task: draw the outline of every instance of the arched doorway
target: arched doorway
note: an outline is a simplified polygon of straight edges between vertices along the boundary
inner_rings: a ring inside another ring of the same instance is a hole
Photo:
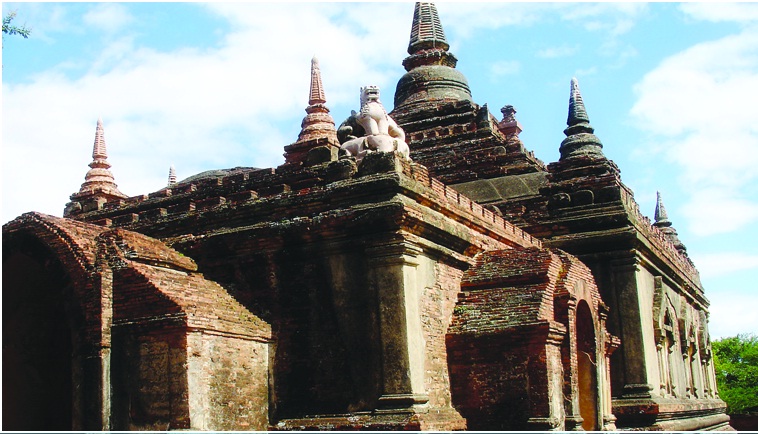
[[[576,317],[576,328],[578,375],[578,393],[580,414],[583,420],[582,425],[583,430],[594,431],[598,430],[598,394],[596,348],[596,341],[594,325],[591,311],[586,301],[582,300],[578,303]]]
[[[3,323],[3,429],[32,431],[73,430],[72,345],[71,319],[67,308],[70,298],[65,295],[65,288],[70,287],[60,264],[47,249],[35,240],[28,238],[12,246],[4,246],[2,299]]]

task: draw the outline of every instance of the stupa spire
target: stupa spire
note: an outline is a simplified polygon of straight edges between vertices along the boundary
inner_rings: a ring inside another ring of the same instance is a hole
[[[311,61],[311,77],[310,92],[309,105],[324,104],[326,101],[322,83],[321,75],[319,66],[318,59],[314,56]]]
[[[676,229],[672,226],[672,222],[668,218],[668,216],[662,200],[660,192],[657,192],[657,199],[653,226],[657,227],[666,237],[671,242],[678,252],[687,257],[686,248],[679,238]]]
[[[420,50],[437,48],[443,50],[449,50],[449,45],[446,40],[436,7],[434,3],[416,2],[415,7],[408,51],[410,55],[417,54]]]
[[[111,200],[128,198],[127,196],[118,190],[113,175],[109,169],[111,165],[107,160],[107,150],[102,119],[98,118],[92,154],[93,159],[85,176],[85,180],[78,191],[70,196],[71,202],[67,204],[64,210],[64,216],[75,214],[82,211],[89,211],[101,208],[103,204]]]
[[[174,165],[171,165],[169,169],[168,182],[167,186],[170,187],[176,184],[177,182],[177,178],[175,169]]]
[[[301,131],[296,142],[285,147],[285,164],[299,164],[305,162],[307,154],[314,148],[323,146],[327,148],[326,153],[335,157],[339,148],[339,143],[335,123],[326,106],[326,99],[318,59],[314,56],[311,61],[311,79],[309,91],[309,105],[305,108],[306,114],[301,124]]]
[[[78,197],[94,195],[100,195],[106,197],[117,197],[123,198],[128,197],[118,190],[113,176],[110,170],[111,165],[107,160],[108,157],[106,143],[104,137],[104,131],[102,119],[98,119],[95,136],[92,155],[93,160],[89,165],[90,169],[85,176],[85,180],[76,196]]]
[[[667,213],[663,203],[662,198],[660,192],[657,192],[657,199],[654,218],[655,218],[655,226],[670,226],[671,222],[668,219]]]
[[[92,156],[94,160],[101,159],[107,159],[107,151],[105,142],[104,137],[104,130],[101,116],[99,117],[97,122],[95,139],[93,148],[93,152]],[[107,166],[110,167],[110,165]]]
[[[571,84],[569,106],[569,110],[567,122],[568,128],[581,128],[586,130],[591,133],[595,131],[589,124],[589,118],[587,114],[578,84],[578,80],[575,77],[571,79]]]
[[[571,157],[584,156],[594,158],[605,158],[602,149],[603,145],[599,138],[594,135],[594,129],[590,124],[586,109],[579,89],[578,80],[572,77],[571,83],[567,124],[568,125],[564,132],[567,137],[561,144],[560,151],[561,155],[560,160]]]
[[[407,72],[398,83],[395,95],[395,108],[408,104],[438,100],[451,101],[465,100],[472,101],[472,96],[465,76],[455,68],[458,59],[449,51],[449,45],[445,37],[443,28],[435,4],[416,2],[408,47],[409,56],[403,60],[403,66]]]
[[[407,72],[421,66],[440,65],[455,68],[458,59],[449,51],[449,45],[446,40],[436,7],[433,3],[416,2],[415,6],[408,50],[409,56],[402,62]]]

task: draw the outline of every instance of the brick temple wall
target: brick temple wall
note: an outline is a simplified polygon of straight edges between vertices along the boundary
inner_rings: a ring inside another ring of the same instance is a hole
[[[264,430],[268,429],[269,369],[269,353],[267,344],[247,339],[222,337],[207,333],[193,332],[187,338],[187,371],[188,387],[194,391],[189,402],[193,430],[241,431],[256,430]]]
[[[424,287],[421,294],[421,319],[426,349],[425,367],[426,371],[425,386],[430,399],[430,405],[434,407],[450,407],[452,404],[450,388],[450,374],[448,370],[448,363],[445,338],[452,316],[460,286],[463,271],[450,265],[442,263],[429,263],[428,267],[433,268],[436,282],[432,285]]]
[[[265,429],[268,425],[268,346],[271,338],[269,326],[245,309],[220,286],[197,273],[194,262],[155,239],[119,229],[113,230],[85,223],[38,214],[27,214],[4,226],[4,251],[23,253],[31,260],[4,271],[4,306],[26,305],[16,298],[25,292],[26,283],[32,274],[46,282],[40,304],[51,307],[44,299],[54,295],[59,297],[57,319],[68,327],[39,322],[25,328],[4,314],[4,330],[17,329],[23,339],[55,330],[70,335],[57,340],[72,343],[72,348],[60,350],[56,364],[65,368],[64,372],[45,368],[60,381],[68,381],[71,388],[57,404],[69,418],[60,418],[55,426],[39,425],[46,429],[163,430],[174,429]],[[188,359],[208,368],[190,377]],[[31,377],[21,375],[17,390],[30,390]],[[44,265],[35,272],[35,264],[58,264],[57,268]],[[49,387],[40,394],[57,396]],[[34,426],[21,418],[19,427]],[[8,351],[9,358],[24,353]]]

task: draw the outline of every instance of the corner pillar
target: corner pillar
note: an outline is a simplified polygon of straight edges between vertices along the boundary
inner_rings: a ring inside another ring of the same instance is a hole
[[[429,398],[425,391],[424,381],[425,369],[425,346],[419,309],[421,290],[418,286],[417,268],[419,264],[417,257],[422,251],[418,246],[406,240],[394,240],[389,242],[372,244],[367,250],[370,266],[368,273],[368,282],[371,292],[377,294],[382,361],[381,395],[378,401],[379,409],[395,410],[411,408],[428,402]]]
[[[530,417],[525,421],[529,430],[546,431],[566,431],[566,416],[563,399],[564,373],[561,356],[561,345],[568,331],[565,326],[557,322],[550,321],[541,326],[536,335],[529,338],[537,341],[533,343],[535,349],[540,348],[530,356],[528,388]],[[572,417],[572,422],[577,421]]]
[[[569,372],[564,372],[564,376],[568,378],[574,379],[578,378],[578,360],[577,356],[578,352],[576,334],[576,317],[577,299],[575,295],[570,295],[566,303],[567,332],[568,338],[564,338],[562,345],[566,348],[567,353],[564,357],[566,358],[564,368]],[[565,385],[564,395],[566,400],[565,409],[565,424],[564,429],[567,431],[583,431],[582,424],[584,421],[580,414],[579,407],[579,397],[575,381],[568,381]]]
[[[77,342],[72,359],[73,381],[81,386],[74,388],[73,429],[107,431],[111,430],[111,331],[113,317],[113,271],[105,265],[99,270],[92,282],[92,287],[88,289],[90,299],[87,304],[98,309],[90,313],[83,341]]]
[[[617,297],[617,308],[618,322],[620,326],[621,354],[624,370],[624,383],[620,398],[637,399],[650,399],[653,388],[648,377],[648,368],[646,364],[644,333],[643,329],[644,321],[637,281],[637,274],[640,264],[633,251],[632,256],[617,260],[612,263],[612,281]]]
[[[612,411],[611,378],[610,366],[612,353],[620,346],[620,339],[607,332],[606,326],[609,310],[605,304],[601,303],[599,307],[599,314],[600,330],[604,335],[599,335],[598,344],[598,375],[602,377],[602,381],[599,382],[602,419],[602,425],[601,429],[604,431],[616,431],[616,418]]]

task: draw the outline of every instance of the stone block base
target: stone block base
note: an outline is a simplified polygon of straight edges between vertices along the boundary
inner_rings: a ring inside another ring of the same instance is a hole
[[[466,421],[455,409],[420,409],[398,410],[378,410],[371,412],[359,412],[341,415],[322,415],[293,419],[285,419],[270,427],[270,431],[320,431],[343,430],[356,431],[360,430],[381,431],[454,431],[466,429]]]
[[[619,430],[634,429],[677,431],[730,430],[729,417],[724,412],[726,407],[722,400],[710,399],[698,400],[650,398],[646,399],[618,399],[613,401],[613,413],[617,418],[616,426]]]

